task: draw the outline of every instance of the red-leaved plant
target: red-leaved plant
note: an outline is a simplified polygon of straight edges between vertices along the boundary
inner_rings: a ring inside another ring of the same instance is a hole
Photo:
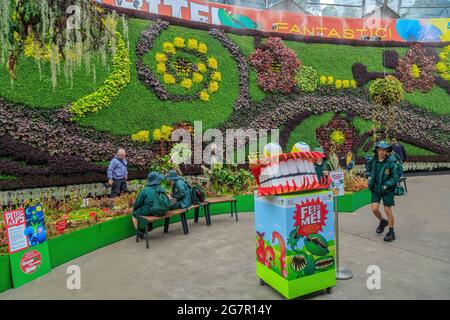
[[[399,79],[403,84],[405,91],[410,92],[417,90],[424,92],[431,90],[434,84],[435,62],[434,56],[427,55],[425,49],[419,44],[411,46],[411,47],[406,54],[405,57],[399,60],[396,70],[399,74]]]
[[[257,80],[258,84],[264,91],[271,92],[275,92],[290,93],[296,84],[295,75],[301,63],[294,51],[285,46],[281,38],[275,37],[269,37],[267,41],[254,51],[249,57],[250,62],[255,68],[258,75]]]

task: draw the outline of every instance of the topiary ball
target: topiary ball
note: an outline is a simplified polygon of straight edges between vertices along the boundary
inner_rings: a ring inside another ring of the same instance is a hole
[[[377,79],[371,84],[369,88],[369,92],[371,97],[374,102],[385,106],[397,103],[401,101],[403,97],[404,91],[401,82],[395,77],[389,75],[382,79]]]

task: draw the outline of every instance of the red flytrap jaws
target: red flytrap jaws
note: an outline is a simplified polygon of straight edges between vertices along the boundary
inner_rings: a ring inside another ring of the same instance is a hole
[[[290,193],[304,191],[324,189],[328,189],[331,182],[328,176],[324,176],[319,179],[316,174],[314,164],[319,160],[325,157],[324,153],[318,152],[303,151],[305,152],[293,152],[261,159],[257,163],[249,166],[256,180],[258,188],[258,195],[264,196]]]

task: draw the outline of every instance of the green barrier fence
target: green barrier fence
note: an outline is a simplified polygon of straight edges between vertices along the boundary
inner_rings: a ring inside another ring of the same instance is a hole
[[[135,231],[131,221],[130,216],[125,216],[101,223],[48,240],[51,263],[51,267],[54,268],[67,262],[93,251],[113,243],[130,237],[135,235]],[[360,207],[370,202],[370,192],[364,190],[359,192],[349,193],[344,196],[338,198],[338,207],[340,212],[352,212],[356,210]],[[13,287],[9,255],[0,256],[0,293]],[[238,212],[254,212],[254,200],[253,195],[241,195],[235,197],[237,200],[237,208]],[[230,203],[219,203],[211,206],[210,211],[211,215],[226,214],[230,213]],[[195,211],[191,210],[187,214],[187,219],[193,219]],[[176,223],[180,221],[180,217],[176,216],[171,219],[171,223]],[[163,221],[158,221],[154,225],[154,229],[163,225]],[[200,210],[200,217],[203,217],[203,210]]]

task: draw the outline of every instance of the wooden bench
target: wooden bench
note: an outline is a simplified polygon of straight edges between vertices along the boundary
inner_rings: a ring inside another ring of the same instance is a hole
[[[165,215],[161,216],[140,216],[139,218],[144,220],[148,223],[145,224],[145,234],[146,248],[149,249],[149,238],[148,234],[149,230],[149,223],[152,223],[162,219],[164,219],[164,233],[168,232],[170,222],[170,218],[174,216],[180,215],[183,231],[186,236],[189,233],[186,216],[186,212],[187,212],[189,208],[185,209],[176,209],[168,211]],[[136,233],[136,242],[139,242],[139,232],[137,228]]]
[[[234,213],[236,221],[238,221],[238,214],[236,205],[237,201],[234,197],[215,197],[213,198],[206,198],[204,202],[205,204],[206,211],[208,212],[209,220],[209,224],[211,224],[210,215],[210,205],[222,203],[230,203],[231,215],[232,218]]]
[[[197,205],[192,205],[188,208],[190,209],[194,209],[194,223],[198,223],[200,209],[203,208],[206,225],[209,226],[211,225],[211,221],[209,209],[209,206],[207,202],[203,202]]]

